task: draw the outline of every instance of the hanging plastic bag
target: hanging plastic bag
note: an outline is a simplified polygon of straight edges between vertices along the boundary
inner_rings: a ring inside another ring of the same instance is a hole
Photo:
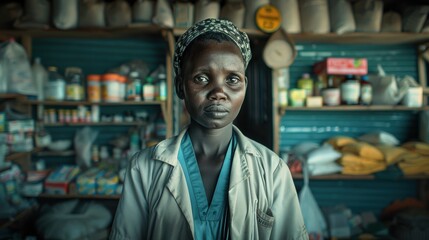
[[[243,28],[244,25],[245,7],[244,3],[240,0],[236,1],[230,0],[228,0],[222,8],[220,14],[220,19],[224,19],[228,20],[232,22],[239,28]]]
[[[0,73],[0,82],[2,87],[6,86],[5,85],[4,78],[6,79],[7,88],[7,92],[28,95],[36,96],[37,94],[36,86],[32,78],[32,73],[31,66],[24,48],[13,39],[11,39],[0,51],[0,70],[4,74]]]
[[[281,13],[282,18],[281,27],[288,33],[300,33],[301,31],[301,24],[299,8],[298,0],[272,0],[271,3],[278,8]]]
[[[152,21],[152,19],[154,11],[155,2],[148,0],[137,0],[133,5],[132,10],[132,14],[133,22],[143,22],[147,23]]]
[[[327,237],[327,225],[323,215],[310,189],[309,184],[309,175],[307,163],[306,164],[304,160],[303,176],[304,174],[304,184],[299,194],[300,205],[302,214],[307,231],[309,234],[311,239],[323,239],[324,236]]]
[[[354,32],[356,28],[355,22],[352,9],[351,4],[349,1],[345,0],[329,0],[329,7],[331,30],[336,33],[341,34],[349,32]]]
[[[78,0],[53,0],[53,22],[55,26],[56,27],[60,29],[71,29],[77,27],[78,23]]]
[[[105,19],[105,4],[104,2],[100,2],[97,0],[82,0],[80,4],[79,11],[79,26],[84,28],[95,27],[104,27],[106,26]]]
[[[330,26],[329,11],[328,4],[327,0],[300,0],[300,12],[302,32],[315,33],[326,33],[330,32]]]
[[[158,0],[156,6],[155,15],[153,19],[153,22],[163,27],[173,27],[174,25],[174,20],[172,12],[172,8],[171,10],[168,0]]]
[[[220,6],[219,2],[215,1],[207,0],[198,0],[195,5],[194,20],[195,23],[210,18],[219,18]]]
[[[404,9],[403,16],[403,22],[402,30],[405,32],[413,32],[417,33],[421,31],[424,25],[426,19],[429,12],[429,6],[409,6]]]
[[[356,27],[356,32],[380,32],[382,18],[383,12],[383,1],[379,0],[359,0],[353,4],[353,11],[355,19]]]
[[[381,29],[381,32],[401,32],[402,24],[402,19],[400,14],[396,12],[392,11],[390,11],[383,14]]]
[[[106,7],[106,22],[108,27],[123,27],[128,26],[131,22],[132,17],[131,8],[127,1],[121,0],[116,0],[116,1],[108,3]]]
[[[45,29],[49,28],[50,12],[50,2],[47,0],[26,0],[24,6],[24,16],[20,17],[14,24],[14,28],[40,28]]]

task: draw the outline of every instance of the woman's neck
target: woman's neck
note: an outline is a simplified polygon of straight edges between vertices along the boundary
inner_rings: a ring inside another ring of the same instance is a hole
[[[214,157],[225,154],[229,143],[232,136],[233,128],[232,124],[229,125],[221,129],[209,129],[201,127],[199,124],[194,124],[192,122],[188,129],[188,132],[192,142],[196,155],[202,155],[208,157]]]

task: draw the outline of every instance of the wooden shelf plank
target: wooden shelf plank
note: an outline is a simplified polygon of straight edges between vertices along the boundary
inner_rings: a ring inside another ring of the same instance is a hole
[[[183,28],[173,28],[173,29],[162,27],[152,24],[132,24],[127,27],[111,28],[99,28],[81,29],[63,30],[51,28],[49,29],[27,29],[23,30],[17,29],[0,29],[0,38],[6,39],[12,37],[29,37],[41,38],[45,37],[62,38],[112,38],[135,37],[147,35],[157,35],[161,36],[163,31],[172,31],[175,36],[179,36],[187,30]],[[289,34],[293,41],[298,42],[314,42],[323,43],[346,44],[414,44],[429,42],[429,33],[409,33],[405,32],[395,33],[368,33],[354,32],[352,33],[339,34],[333,33],[322,34],[306,33],[299,33]],[[254,29],[241,29],[252,37],[268,37],[271,35]]]
[[[125,105],[163,105],[165,101],[138,101],[140,102],[132,101],[111,102],[99,102],[79,101],[44,101],[32,100],[28,100],[27,103],[33,105],[39,105],[60,106],[69,106],[90,105],[110,106]]]
[[[80,29],[62,30],[53,28],[45,29],[27,29],[23,30],[17,29],[4,29],[0,30],[0,38],[20,37],[24,37],[29,36],[36,38],[112,38],[135,37],[147,35],[157,35],[161,36],[161,33],[164,28],[158,26],[153,24],[132,24],[127,27],[119,27],[111,28],[107,27],[103,28],[94,28]]]
[[[90,122],[84,123],[86,122],[78,123],[44,123],[44,127],[55,127],[74,126],[133,126],[144,125],[147,123],[134,121],[135,122]]]
[[[377,178],[373,175],[355,175],[335,174],[327,174],[329,175],[310,176],[310,179],[321,180],[376,180]],[[429,175],[420,174],[418,175],[407,175],[400,178],[398,179],[409,180],[429,179]],[[293,173],[292,175],[293,179],[303,179],[303,175],[300,173]]]
[[[91,195],[71,194],[64,195],[48,194],[41,194],[36,198],[55,199],[88,199],[107,200],[116,200],[120,199],[120,195]]]
[[[301,43],[310,42],[326,43],[345,44],[408,44],[423,43],[429,41],[429,33],[408,33],[404,32],[398,33],[362,33],[354,32],[352,33],[339,34],[333,33],[322,34],[306,33],[290,33],[289,35],[294,42],[303,42]],[[261,31],[252,29],[240,29],[245,32],[251,37],[269,37],[270,35]],[[173,32],[175,36],[179,36],[184,33],[187,29],[179,28],[174,28]]]
[[[68,156],[73,156],[75,155],[75,151],[71,150],[67,150],[69,151],[41,151],[34,154],[40,157],[57,156],[63,156],[61,157]]]
[[[419,111],[427,109],[427,107],[411,107],[395,105],[396,106],[382,105],[375,105],[365,106],[357,105],[355,106],[334,106],[312,107],[285,107],[279,108],[279,112],[283,113],[286,111]]]
[[[372,175],[353,175],[335,174],[331,174],[327,175],[311,176],[310,175],[310,179],[327,180],[372,180],[376,178]],[[291,176],[295,179],[303,179],[303,175],[299,173],[295,173]]]

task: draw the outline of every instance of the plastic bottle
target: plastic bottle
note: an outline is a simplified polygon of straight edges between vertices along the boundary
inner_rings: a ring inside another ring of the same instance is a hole
[[[146,77],[145,82],[143,86],[143,99],[146,101],[151,101],[155,100],[155,87],[153,83],[153,79],[151,76],[147,76],[149,77]]]
[[[90,102],[100,102],[101,100],[101,75],[95,74],[89,74],[91,75],[87,75],[87,97]]]
[[[44,87],[46,84],[48,80],[48,74],[46,70],[42,64],[41,65],[41,60],[38,56],[37,59],[36,57],[32,66],[32,72],[33,78],[37,88],[37,99],[40,100],[44,100],[45,96],[45,92]]]
[[[322,93],[323,99],[323,103],[328,106],[336,106],[340,105],[340,91],[338,88],[334,87],[334,81],[333,76],[329,76],[328,81],[328,87],[324,89],[323,89]]]
[[[343,104],[351,105],[355,105],[359,103],[360,91],[360,84],[358,80],[351,75],[347,75],[345,80],[341,85],[341,99]]]
[[[306,97],[314,95],[313,94],[313,81],[310,77],[310,74],[306,73],[305,72],[302,76],[302,78],[298,80],[298,88],[303,89],[304,89],[306,93]]]
[[[166,75],[164,71],[160,71],[158,74],[157,79],[158,77],[157,84],[157,88],[158,92],[157,96],[157,100],[164,101],[167,99],[167,90]]]
[[[45,98],[48,100],[61,101],[65,99],[65,89],[66,83],[64,77],[57,72],[57,67],[53,66],[49,66],[51,67],[48,67],[48,81],[45,85]]]
[[[372,102],[372,87],[371,83],[368,82],[368,77],[369,76],[365,75],[361,77],[361,88],[360,97],[360,101],[362,105],[370,105]]]
[[[137,101],[141,101],[142,80],[141,79],[138,72],[136,71],[134,71],[129,74],[127,84],[126,99],[128,100]]]
[[[66,99],[70,101],[80,101],[84,100],[84,96],[83,79],[82,71],[80,68],[74,67],[67,67],[65,71],[65,77],[67,81],[66,86]]]

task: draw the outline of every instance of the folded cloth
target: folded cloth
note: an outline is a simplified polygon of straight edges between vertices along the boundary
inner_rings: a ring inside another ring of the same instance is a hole
[[[401,170],[404,174],[405,175],[427,174],[429,174],[429,163],[427,160],[426,163],[419,164],[415,164],[403,162],[399,163],[398,165]]]
[[[347,136],[335,136],[330,138],[325,142],[331,144],[335,149],[339,150],[344,146],[350,143],[355,143],[356,141],[355,139]]]
[[[360,140],[371,144],[380,144],[394,146],[399,144],[399,140],[393,135],[387,132],[381,131],[377,131],[379,132],[373,132],[365,134],[357,138]]]
[[[342,170],[342,166],[334,162],[326,162],[328,163],[323,163],[309,164],[308,167],[310,175],[314,176],[319,175],[323,175],[337,173],[341,171]]]
[[[369,168],[373,167],[376,168],[380,166],[386,167],[386,163],[383,161],[377,161],[352,154],[348,153],[345,153],[339,160],[338,162],[343,166],[345,167],[354,166],[361,166],[365,168]]]
[[[414,159],[417,159],[423,156],[423,155],[420,154],[415,152],[409,151],[408,151],[399,155],[396,160],[398,162],[407,162],[412,163],[410,162],[415,162]]]
[[[383,161],[384,160],[384,156],[382,152],[377,148],[374,146],[367,143],[361,142],[357,142],[353,143],[350,143],[342,147],[341,151],[344,153],[351,153],[362,157],[367,159],[371,159],[379,161]]]
[[[429,156],[429,144],[422,142],[415,141],[412,141],[405,143],[401,146],[409,150],[419,153],[423,155]]]
[[[380,165],[379,166],[373,167],[355,166],[344,166],[342,170],[342,174],[351,175],[365,175],[372,174],[377,172],[382,171],[386,169],[386,166]]]
[[[306,160],[308,164],[312,164],[327,163],[336,161],[340,156],[341,158],[341,153],[334,149],[332,145],[328,144],[325,144],[320,147],[314,149],[307,153],[306,158]]]
[[[384,156],[384,159],[387,165],[392,165],[400,161],[401,160],[400,156],[405,153],[409,152],[408,150],[402,147],[397,147],[385,145],[378,145],[377,148],[381,151]]]

